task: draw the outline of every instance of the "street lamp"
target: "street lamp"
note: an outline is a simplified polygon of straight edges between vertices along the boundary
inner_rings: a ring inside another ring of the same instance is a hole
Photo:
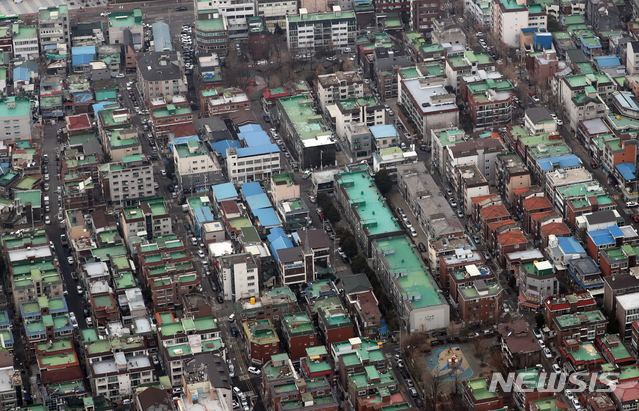
[[[323,150],[320,150],[320,167],[322,171],[323,169]]]

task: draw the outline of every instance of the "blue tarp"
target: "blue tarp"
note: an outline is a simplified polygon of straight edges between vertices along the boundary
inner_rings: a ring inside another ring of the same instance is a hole
[[[595,57],[595,59],[600,69],[603,68],[608,67],[612,67],[621,65],[619,57],[613,56],[604,56],[600,57]]]
[[[287,237],[284,231],[281,227],[275,227],[270,229],[270,234],[266,236],[269,243],[269,247],[276,261],[279,261],[277,250],[288,248],[292,248],[293,244],[291,240]]]
[[[272,227],[281,225],[281,223],[277,216],[274,209],[271,207],[265,208],[257,210],[253,212],[254,215],[259,221],[263,227]]]
[[[225,160],[227,156],[226,152],[226,149],[231,147],[240,148],[241,146],[240,142],[236,140],[222,140],[211,144],[212,149],[220,155],[221,155]]]

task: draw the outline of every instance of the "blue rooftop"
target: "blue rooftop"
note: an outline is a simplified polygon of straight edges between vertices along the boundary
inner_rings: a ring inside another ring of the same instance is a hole
[[[375,139],[384,138],[395,137],[399,136],[398,132],[393,125],[381,125],[377,126],[373,126],[369,127],[372,135]]]
[[[259,131],[263,131],[262,127],[258,124],[247,124],[249,125],[240,126],[238,129],[240,133],[253,132]]]
[[[240,148],[241,148],[241,145],[239,141],[235,140],[222,140],[211,144],[212,149],[220,155],[221,155],[225,160],[227,156],[226,152],[226,149],[231,147]]]
[[[248,147],[265,146],[271,144],[271,140],[265,131],[259,129],[259,131],[239,133],[237,139],[245,141],[245,145]]]
[[[251,146],[250,147],[238,148],[237,151],[238,158],[267,154],[268,153],[279,153],[280,151],[279,147],[274,143],[270,143],[265,145]]]
[[[551,171],[555,168],[555,164],[559,168],[577,167],[581,165],[581,161],[576,155],[572,154],[554,157],[537,160],[537,162],[542,171]]]
[[[233,184],[234,183],[227,183],[216,185],[211,187],[214,195],[215,199],[219,202],[223,201],[227,199],[234,199],[238,197],[238,194]]]
[[[253,211],[253,214],[263,227],[273,227],[281,225],[281,223],[275,211],[272,207],[264,208]]]
[[[269,247],[273,255],[278,262],[279,260],[277,250],[288,248],[292,248],[293,244],[291,240],[287,237],[284,231],[281,227],[275,227],[270,230],[271,231],[267,238],[269,242]]]
[[[596,246],[600,246],[610,244],[615,244],[615,239],[625,237],[624,233],[620,227],[615,225],[610,227],[606,229],[591,231],[587,233],[591,238],[593,242]]]
[[[119,106],[119,104],[112,101],[103,101],[99,103],[97,103],[92,105],[94,113],[97,117],[99,112],[105,109],[106,106],[114,105]]]
[[[604,56],[600,57],[595,57],[595,59],[600,69],[606,67],[612,67],[621,65],[619,58],[620,57],[612,56]]]
[[[168,24],[161,22],[157,22],[152,25],[154,48],[155,52],[169,51],[173,50],[171,42],[170,32]]]
[[[209,222],[213,222],[214,220],[210,207],[206,206],[207,207],[198,207],[194,209],[196,220],[197,220],[199,224],[201,224]]]
[[[573,237],[558,237],[558,245],[562,250],[564,254],[585,254],[585,250],[577,240]]]
[[[263,193],[262,194],[254,195],[246,198],[249,208],[253,214],[260,209],[268,208],[273,207],[267,195]]]
[[[73,56],[78,55],[86,54],[93,55],[96,53],[96,47],[94,46],[81,46],[79,47],[72,47],[72,52],[71,50]]]
[[[29,70],[25,67],[16,67],[13,71],[13,77],[14,81],[26,81],[26,82],[30,81],[30,74]]]
[[[620,164],[617,164],[616,167],[617,170],[626,181],[633,180],[636,178],[636,168],[634,164],[632,163],[624,163]]]
[[[264,192],[259,182],[249,182],[248,183],[244,183],[241,185],[241,189],[244,196],[246,198],[256,195],[263,194]]]

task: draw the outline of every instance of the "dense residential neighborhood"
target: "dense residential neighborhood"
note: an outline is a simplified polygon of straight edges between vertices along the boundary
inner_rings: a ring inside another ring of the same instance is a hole
[[[462,410],[581,411],[636,410],[639,403],[639,149],[639,1],[468,0],[451,2],[313,1],[135,1],[0,0],[0,196],[0,411],[365,411]]]

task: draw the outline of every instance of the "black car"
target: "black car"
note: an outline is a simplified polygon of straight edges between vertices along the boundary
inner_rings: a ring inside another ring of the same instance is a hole
[[[188,222],[184,222],[184,226],[187,231],[190,231],[190,224]]]
[[[239,333],[238,329],[234,326],[232,326],[230,330],[231,330],[231,333],[233,337],[237,337],[239,334]]]
[[[456,343],[460,341],[459,337],[455,337],[457,336],[453,337],[448,337],[446,338],[446,342],[450,344],[451,343]]]
[[[224,302],[223,298],[222,297],[218,295],[217,297],[216,295],[216,300],[219,304],[223,304]]]
[[[420,252],[426,252],[427,250],[425,246],[421,241],[418,245],[418,248]]]
[[[216,292],[219,291],[219,287],[218,286],[215,282],[211,282],[211,285],[212,291]]]
[[[444,341],[440,340],[433,340],[430,342],[430,346],[432,347],[441,346],[439,345],[444,345]]]
[[[177,8],[176,7],[176,11],[186,11],[189,9],[185,6],[181,6]]]

